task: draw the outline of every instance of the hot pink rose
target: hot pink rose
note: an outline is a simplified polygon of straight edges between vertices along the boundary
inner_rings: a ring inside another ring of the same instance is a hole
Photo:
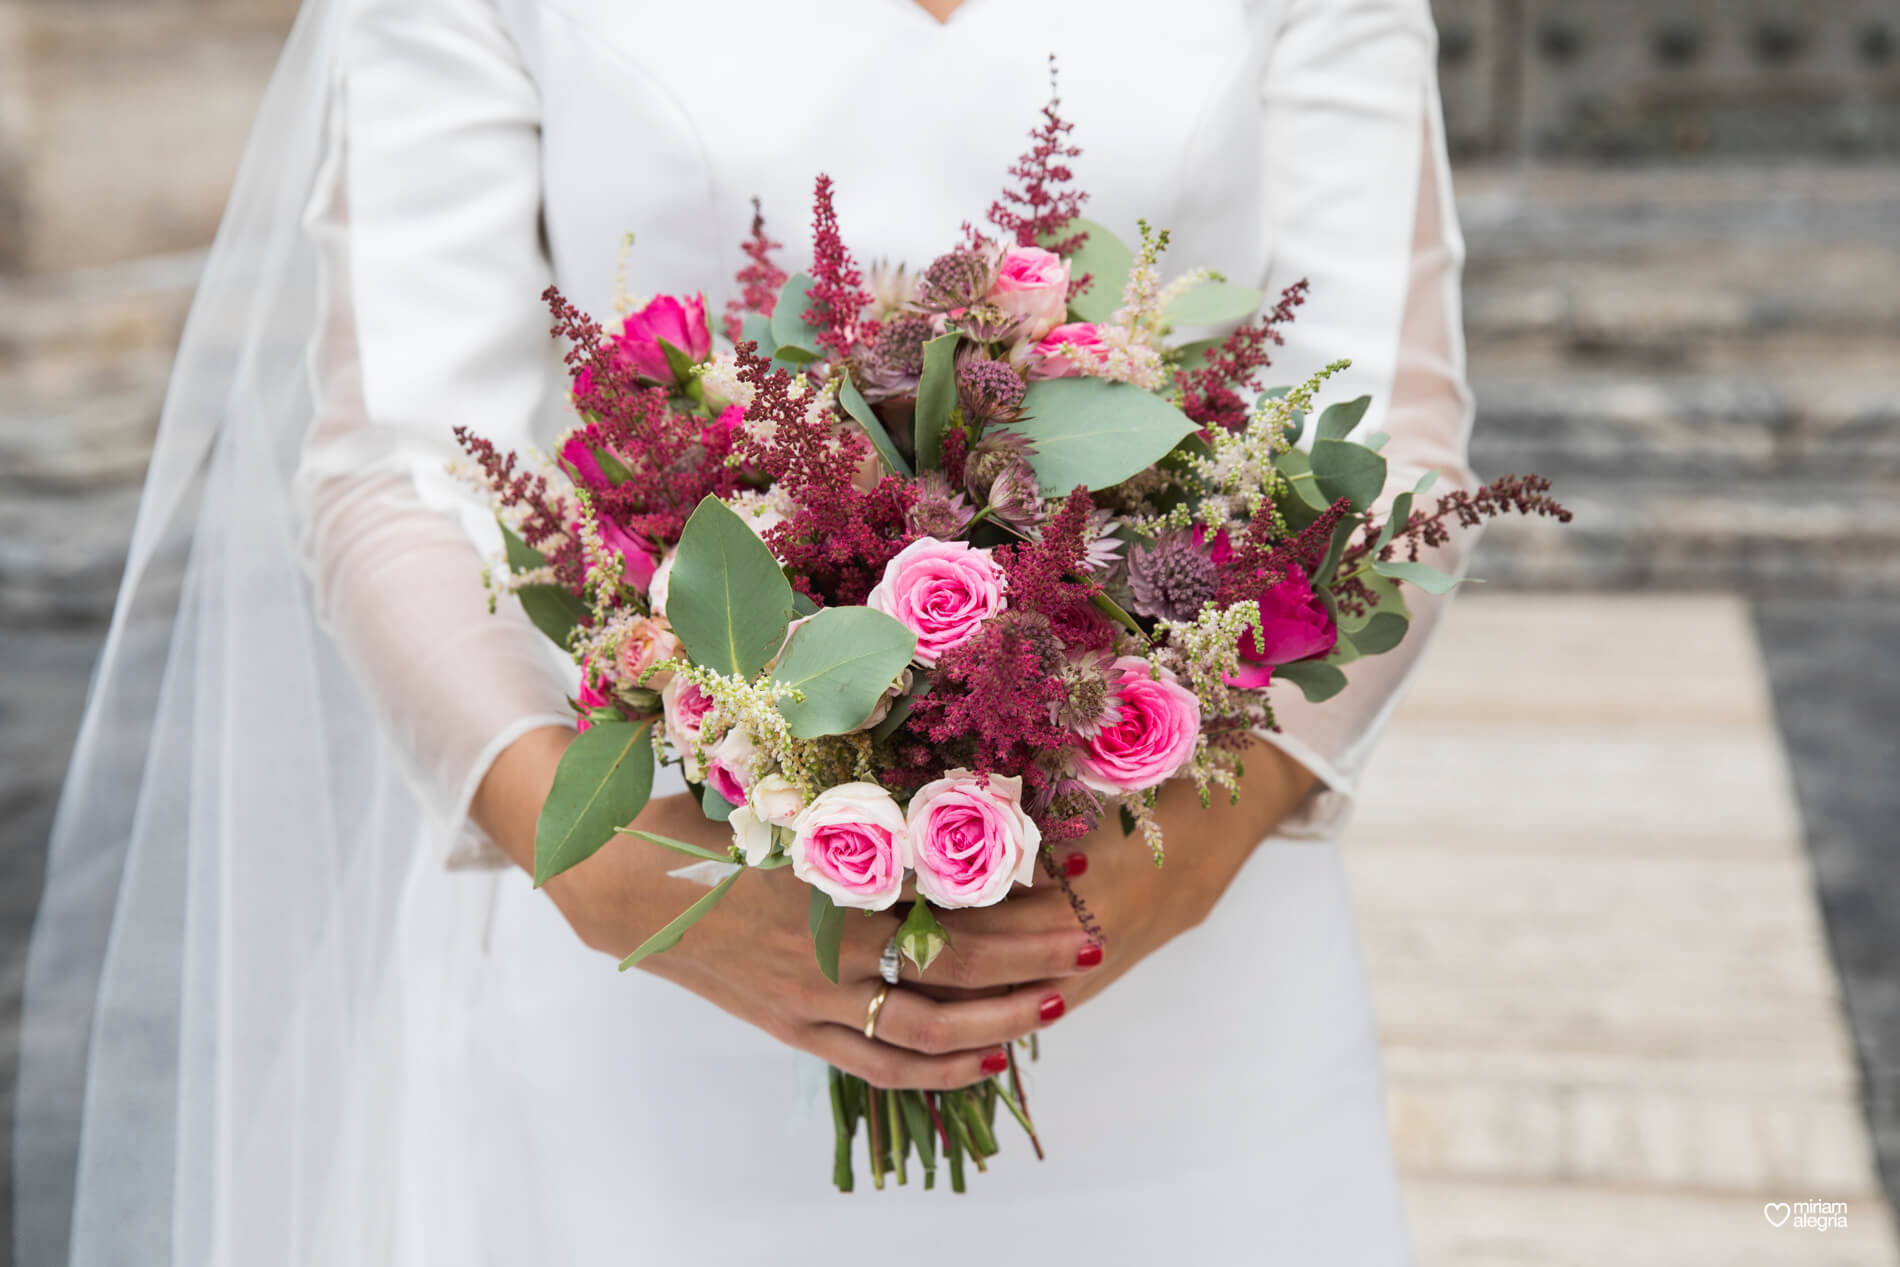
[[[659,296],[642,309],[626,317],[621,333],[613,338],[613,345],[625,364],[629,365],[643,377],[662,384],[676,384],[676,376],[660,344],[662,338],[696,364],[708,360],[712,348],[703,294],[695,294],[683,300],[672,296]]]
[[[1248,688],[1264,687],[1271,678],[1273,666],[1330,653],[1337,640],[1336,626],[1302,570],[1296,565],[1289,565],[1286,577],[1260,596],[1259,605],[1264,646],[1250,629],[1240,645],[1242,670],[1226,679],[1232,685]]]
[[[1109,349],[1101,337],[1099,327],[1093,323],[1075,322],[1057,326],[1034,347],[1030,373],[1032,380],[1082,376],[1089,367],[1079,363],[1063,350],[1067,346],[1099,366],[1106,358]]]
[[[612,707],[612,700],[606,692],[594,684],[592,671],[583,665],[581,683],[575,699],[583,710]],[[577,732],[583,733],[590,729],[593,723],[590,718],[583,714],[576,721]]]
[[[762,755],[756,746],[742,731],[735,727],[727,733],[711,751],[707,762],[706,783],[731,805],[748,804],[750,788],[758,781]]]
[[[1004,899],[1014,883],[1030,885],[1042,833],[1021,807],[1021,779],[994,775],[982,780],[966,769],[957,769],[919,789],[910,802],[907,817],[918,893],[942,908],[989,906]]]
[[[560,456],[580,481],[593,491],[603,491],[613,486],[600,464],[591,439],[586,431],[575,431],[568,436],[560,450]]]
[[[898,900],[912,852],[903,812],[886,790],[872,783],[849,783],[826,789],[794,820],[792,840],[787,850],[795,876],[827,894],[839,906],[870,910],[885,910]]]
[[[1077,772],[1084,785],[1101,792],[1116,793],[1140,791],[1160,785],[1179,771],[1194,754],[1201,721],[1198,699],[1165,671],[1156,679],[1148,662],[1138,657],[1123,656],[1112,665],[1120,674],[1121,719],[1086,740],[1083,755],[1077,759]]]
[[[976,549],[968,544],[925,537],[911,543],[890,560],[878,585],[868,594],[865,605],[893,617],[918,636],[914,660],[925,666],[934,666],[943,653],[971,639],[983,622],[1004,608],[1004,575],[987,550]]]
[[[714,699],[691,680],[676,675],[661,692],[664,733],[670,745],[682,760],[686,777],[695,783],[704,777],[695,749],[699,742],[704,719],[714,706]]]
[[[1069,264],[1052,252],[1036,247],[1010,247],[1002,258],[987,300],[1001,310],[1025,319],[1024,339],[1039,339],[1062,321],[1066,313],[1070,278]]]
[[[597,525],[603,544],[620,555],[623,561],[623,581],[644,592],[650,585],[656,568],[656,560],[641,541],[609,518],[598,518]],[[578,522],[571,527],[576,536],[581,530]]]

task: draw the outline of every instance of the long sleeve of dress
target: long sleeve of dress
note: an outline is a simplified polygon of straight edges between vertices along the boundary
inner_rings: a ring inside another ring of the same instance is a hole
[[[526,449],[553,394],[547,323],[536,301],[550,274],[540,243],[536,95],[487,0],[363,0],[345,30],[329,157],[304,223],[320,249],[326,310],[311,365],[320,405],[296,479],[300,518],[320,615],[375,707],[432,819],[435,852],[448,865],[492,865],[505,861],[466,816],[468,802],[496,754],[536,726],[572,724],[559,655],[508,600],[490,613],[482,548],[500,544],[483,498],[449,476],[455,423],[465,425],[505,449]]]
[[[1464,250],[1456,222],[1435,70],[1435,34],[1425,0],[1295,0],[1264,79],[1267,193],[1274,241],[1271,282],[1277,289],[1305,277],[1313,288],[1275,359],[1284,379],[1300,378],[1332,360],[1349,356],[1354,364],[1328,385],[1325,400],[1374,397],[1357,435],[1387,432],[1388,484],[1380,510],[1429,470],[1440,473],[1435,494],[1476,485],[1466,454],[1473,411],[1464,369],[1460,282]],[[1347,689],[1316,706],[1288,687],[1274,692],[1280,732],[1266,737],[1315,773],[1322,785],[1282,831],[1290,835],[1331,836],[1340,828],[1368,757],[1436,627],[1446,600],[1405,587],[1413,619],[1410,634],[1395,651],[1346,665]],[[1446,571],[1459,572],[1471,542],[1467,533],[1428,560]]]

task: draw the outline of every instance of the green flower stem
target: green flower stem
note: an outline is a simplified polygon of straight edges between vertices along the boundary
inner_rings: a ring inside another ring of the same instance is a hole
[[[881,1191],[884,1187],[885,1159],[879,1117],[880,1097],[876,1089],[867,1085],[866,1094],[870,1158],[875,1188]]]
[[[981,1159],[995,1155],[999,1150],[994,1134],[987,1120],[983,1105],[982,1091],[973,1088],[964,1093],[964,1109],[973,1146],[972,1152],[979,1160],[981,1170]]]
[[[966,1191],[963,1163],[963,1148],[961,1131],[953,1127],[956,1116],[949,1099],[951,1093],[945,1093],[942,1102],[943,1111],[939,1117],[939,1128],[945,1130],[945,1153],[948,1164],[952,1191],[960,1194]]]
[[[892,1154],[894,1158],[897,1183],[901,1186],[907,1184],[907,1155],[909,1148],[904,1119],[899,1107],[897,1093],[887,1088],[884,1093],[886,1114],[893,1140]]]
[[[1009,1061],[1010,1093],[1003,1097],[1005,1104],[1016,1117],[1029,1137],[1038,1160],[1045,1160],[1045,1154],[1029,1115],[1026,1097],[1017,1064],[1014,1043],[1006,1048]]]
[[[835,1067],[829,1070],[829,1087],[834,1123],[835,1144],[834,1159],[834,1184],[840,1192],[850,1193],[854,1187],[852,1152],[854,1128],[847,1120],[845,1104],[845,1075]]]

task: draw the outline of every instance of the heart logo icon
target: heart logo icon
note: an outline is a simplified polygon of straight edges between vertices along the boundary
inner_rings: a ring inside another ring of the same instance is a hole
[[[1786,1202],[1771,1202],[1764,1205],[1763,1209],[1764,1215],[1771,1224],[1777,1228],[1785,1224],[1791,1215],[1791,1205]]]

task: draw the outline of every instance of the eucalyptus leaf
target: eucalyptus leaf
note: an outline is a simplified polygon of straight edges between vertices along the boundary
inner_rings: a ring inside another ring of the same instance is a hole
[[[1381,452],[1391,439],[1390,434],[1384,431],[1375,431],[1368,434],[1363,441],[1364,445],[1375,452]]]
[[[845,913],[826,893],[814,887],[811,891],[808,916],[818,964],[825,977],[834,984],[839,983],[839,956]]]
[[[696,789],[698,800],[703,813],[710,822],[729,822],[732,811],[738,807],[728,801],[707,782],[702,782]]]
[[[961,336],[952,331],[929,341],[924,346],[923,370],[920,379],[913,423],[917,470],[934,469],[940,465],[943,439],[956,398],[955,377],[955,351]]]
[[[770,358],[776,350],[777,342],[773,336],[771,318],[764,313],[747,313],[742,320],[740,342],[751,341],[757,344],[757,355]]]
[[[919,897],[896,934],[899,950],[916,965],[920,974],[925,973],[944,948],[949,944],[949,935],[934,915],[927,902]]]
[[[1395,499],[1389,515],[1372,549],[1372,554],[1376,557],[1403,527],[1409,518],[1414,497],[1412,491],[1401,494]]]
[[[859,423],[888,469],[907,480],[912,477],[912,470],[897,449],[885,426],[847,373],[842,375],[839,390],[839,401],[849,415]]]
[[[1371,396],[1363,396],[1352,401],[1333,405],[1322,412],[1317,423],[1316,438],[1320,440],[1344,440],[1363,418],[1371,403]]]
[[[882,742],[888,739],[907,720],[913,709],[915,699],[928,692],[920,691],[897,698],[884,718],[869,732],[874,741]]]
[[[1339,693],[1348,683],[1343,672],[1335,666],[1321,661],[1306,660],[1277,666],[1274,670],[1274,678],[1288,681],[1299,687],[1309,702],[1321,702]]]
[[[1419,480],[1412,491],[1416,495],[1422,495],[1427,492],[1436,484],[1440,477],[1440,472],[1434,469],[1426,472]]]
[[[1241,321],[1255,314],[1265,300],[1264,292],[1223,282],[1213,281],[1194,287],[1175,300],[1163,313],[1165,320],[1176,326],[1209,326]]]
[[[710,850],[698,845],[662,835],[628,827],[616,828],[617,833],[642,839],[678,853],[709,861],[732,863],[733,859],[730,853]]]
[[[534,879],[536,887],[591,857],[619,828],[635,819],[650,797],[654,765],[650,723],[611,722],[594,724],[569,744],[560,761],[537,822]]]
[[[1374,563],[1373,570],[1379,575],[1392,579],[1408,582],[1430,594],[1444,594],[1457,587],[1463,580],[1424,563],[1394,561]]]
[[[588,604],[561,586],[536,584],[521,586],[514,591],[531,623],[553,642],[565,647],[573,630],[589,616]],[[507,563],[513,571],[529,571],[546,565],[545,556],[525,544],[507,524],[501,524]]]
[[[1336,625],[1335,645],[1323,659],[1323,663],[1333,666],[1339,666],[1350,663],[1360,657],[1361,653],[1349,635]]]
[[[793,737],[804,740],[858,730],[912,659],[917,636],[892,617],[866,607],[828,607],[799,625],[787,642],[772,675],[773,682],[798,690],[803,699],[781,698],[778,705]]]
[[[689,929],[714,908],[731,887],[745,872],[741,869],[734,871],[674,920],[646,940],[618,966],[621,971],[629,970],[651,955],[664,952],[677,945]]]
[[[794,590],[792,598],[795,617],[804,617],[815,615],[820,609],[816,602],[808,595],[800,591]]]
[[[1277,506],[1292,529],[1298,531],[1311,524],[1328,505],[1319,492],[1312,473],[1310,459],[1303,450],[1291,449],[1275,457],[1272,465],[1287,478],[1291,496],[1280,500]]]
[[[776,558],[741,516],[710,494],[700,504],[683,528],[668,589],[667,615],[693,663],[725,674],[754,678],[780,649],[793,609],[792,591]]]
[[[1360,576],[1359,581],[1372,595],[1374,602],[1368,610],[1354,614],[1341,614],[1337,623],[1356,638],[1378,613],[1391,612],[1409,618],[1409,608],[1397,583],[1375,573],[1369,572]]]
[[[1172,349],[1173,363],[1176,369],[1185,372],[1191,372],[1204,367],[1211,352],[1220,347],[1224,341],[1220,339],[1205,339],[1187,343]]]
[[[803,313],[812,306],[806,293],[817,284],[809,274],[801,272],[789,277],[777,296],[771,321],[771,330],[780,356],[786,356],[788,348],[802,350],[806,355],[803,359],[817,359],[821,345],[816,338],[820,330],[806,322]]]
[[[1060,497],[1080,484],[1092,490],[1111,487],[1161,461],[1182,438],[1197,431],[1199,426],[1166,400],[1129,384],[1079,377],[1046,380],[1030,384],[1024,402],[1025,418],[1010,428],[1035,444],[1029,459],[1045,496]]]
[[[1354,510],[1363,511],[1375,501],[1384,487],[1387,465],[1384,458],[1361,445],[1338,439],[1317,439],[1312,447],[1310,459],[1319,494],[1330,504],[1342,497],[1347,498]]]
[[[1375,611],[1365,626],[1351,636],[1360,654],[1368,656],[1384,654],[1400,644],[1408,631],[1409,621],[1407,616],[1395,611]]]
[[[1078,319],[1093,322],[1107,322],[1121,306],[1124,289],[1133,264],[1133,252],[1114,233],[1095,222],[1077,216],[1059,232],[1042,238],[1043,246],[1085,232],[1087,239],[1068,259],[1071,277],[1076,280],[1091,275],[1092,281],[1087,290],[1071,299],[1069,307]]]
[[[1327,553],[1317,571],[1309,580],[1313,586],[1329,589],[1335,577],[1340,559],[1362,521],[1356,517],[1346,515],[1336,524]]]

